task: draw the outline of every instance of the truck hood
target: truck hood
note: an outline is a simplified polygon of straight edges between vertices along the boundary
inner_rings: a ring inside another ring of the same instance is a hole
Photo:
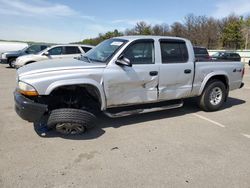
[[[21,49],[20,51],[9,51],[2,54],[11,55],[18,55],[22,53]]]
[[[17,72],[19,76],[22,76],[34,74],[45,72],[58,71],[63,70],[82,69],[101,68],[105,68],[107,64],[103,63],[89,63],[81,60],[71,59],[58,59],[56,60],[48,60],[32,63],[24,66],[18,69]]]

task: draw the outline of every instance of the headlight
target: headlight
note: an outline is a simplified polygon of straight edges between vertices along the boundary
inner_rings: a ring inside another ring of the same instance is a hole
[[[6,59],[6,54],[4,52],[1,56],[1,59]]]
[[[20,93],[27,96],[37,96],[39,95],[37,91],[36,91],[34,87],[24,82],[20,81],[18,83],[18,88],[17,88]]]

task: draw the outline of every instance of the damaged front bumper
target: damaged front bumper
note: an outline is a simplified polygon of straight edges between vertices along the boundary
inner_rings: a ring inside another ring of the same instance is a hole
[[[27,98],[21,94],[16,91],[14,92],[15,106],[15,110],[18,115],[23,119],[30,122],[36,122],[40,120],[47,111],[47,105],[37,103]]]

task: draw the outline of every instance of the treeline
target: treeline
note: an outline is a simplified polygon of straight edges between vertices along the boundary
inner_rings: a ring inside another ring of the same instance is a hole
[[[250,48],[250,16],[245,18],[235,15],[231,15],[225,18],[221,19],[216,19],[212,17],[202,16],[196,16],[192,14],[186,16],[183,23],[179,22],[176,22],[171,25],[165,23],[161,24],[151,25],[143,21],[139,22],[132,28],[121,32],[117,30],[111,31],[104,34],[99,34],[99,36],[95,38],[86,39],[80,42],[86,44],[96,45],[102,41],[110,38],[125,35],[153,35],[172,36],[188,38],[195,45],[199,46],[203,46],[209,49],[237,49]]]

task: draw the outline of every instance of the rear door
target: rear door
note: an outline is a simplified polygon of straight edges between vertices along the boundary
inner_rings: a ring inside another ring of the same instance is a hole
[[[189,53],[193,53],[193,50],[188,53],[188,49],[185,41],[177,39],[165,39],[160,41],[161,53],[161,57],[162,63],[160,66],[159,89],[159,100],[167,100],[184,98],[189,96],[192,89],[192,85],[194,73],[194,64],[193,59],[188,56]]]

